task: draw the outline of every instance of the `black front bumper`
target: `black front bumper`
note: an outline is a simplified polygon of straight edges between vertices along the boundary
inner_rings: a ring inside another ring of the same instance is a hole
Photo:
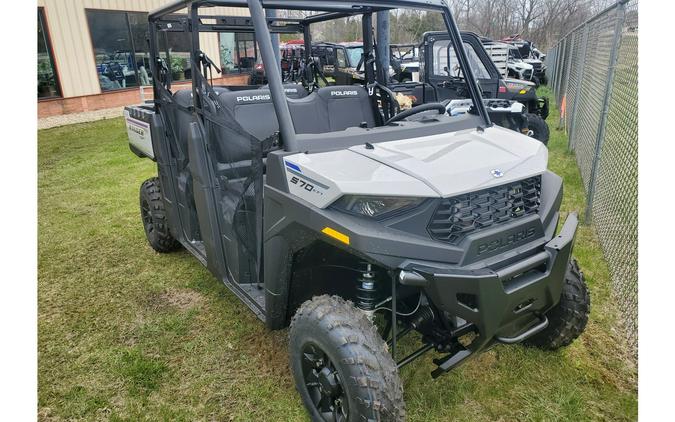
[[[570,214],[560,232],[541,248],[534,251],[529,255],[505,266],[493,269],[465,270],[460,269],[442,270],[419,267],[406,268],[408,272],[418,274],[417,285],[423,288],[435,306],[452,317],[458,317],[475,326],[479,337],[468,348],[472,353],[485,348],[496,342],[509,343],[519,342],[545,328],[547,323],[545,313],[557,304],[560,298],[566,270],[571,254],[578,223],[577,214]]]

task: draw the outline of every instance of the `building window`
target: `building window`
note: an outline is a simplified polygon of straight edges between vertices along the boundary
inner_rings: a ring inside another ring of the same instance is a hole
[[[97,73],[102,91],[108,91],[136,86],[140,85],[137,73],[130,26],[127,12],[92,10],[87,10],[87,16],[94,52]]]
[[[86,10],[95,58],[97,72],[102,92],[144,85],[151,85],[153,76],[151,72],[148,38],[148,13],[99,10]],[[173,81],[191,80],[190,49],[190,38],[181,33],[163,32],[159,34],[159,54],[170,66]],[[169,55],[167,59],[167,50]]]
[[[128,12],[127,16],[131,33],[131,38],[134,51],[134,60],[138,74],[138,80],[141,85],[152,85],[151,63],[148,37],[148,17],[147,13],[140,13]]]
[[[223,32],[219,34],[220,46],[220,56],[221,66],[224,73],[233,73],[250,72],[256,63],[258,58],[258,47],[253,33],[241,33]]]
[[[165,43],[168,43],[169,61],[173,81],[191,80],[191,62],[190,58],[191,42],[191,37],[187,36],[183,33],[171,32],[164,32]],[[165,48],[167,44],[162,44],[163,48]]]
[[[38,88],[38,99],[45,98],[61,97],[58,81],[58,77],[55,68],[50,40],[45,22],[44,9],[38,7],[38,60],[37,64]]]

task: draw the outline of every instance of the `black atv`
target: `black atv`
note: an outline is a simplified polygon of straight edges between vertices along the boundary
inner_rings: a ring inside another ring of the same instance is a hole
[[[479,84],[483,97],[489,99],[488,107],[491,114],[491,118],[495,123],[531,136],[547,145],[550,134],[545,119],[548,114],[548,101],[537,99],[534,85],[522,81],[503,79],[499,71],[484,48],[480,38],[472,32],[462,32],[461,36],[474,74]],[[423,71],[419,76],[420,82],[391,83],[388,87],[395,92],[411,96],[414,100],[414,105],[467,98],[467,87],[462,72],[455,68],[457,59],[448,34],[444,32],[426,32],[420,47],[420,57],[424,62]],[[450,66],[444,64],[449,60]],[[516,102],[525,106],[517,105]]]

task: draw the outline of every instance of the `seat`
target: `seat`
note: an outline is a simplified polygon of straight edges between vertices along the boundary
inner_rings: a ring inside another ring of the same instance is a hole
[[[350,127],[375,127],[374,113],[366,90],[359,86],[333,86],[322,88],[308,95],[306,90],[297,84],[283,86],[287,93],[289,107],[296,133],[301,134],[317,134],[344,130]],[[217,99],[218,103],[229,111],[239,125],[246,131],[261,141],[267,139],[279,130],[278,123],[270,93],[268,89],[221,92]],[[231,163],[250,160],[250,140],[233,130],[217,126],[217,146],[218,162]]]
[[[343,85],[345,86],[331,86],[322,88],[304,98],[296,100],[289,100],[289,106],[296,133],[303,134],[317,134],[344,130],[350,127],[358,127],[364,124],[368,127],[375,127],[375,117],[367,91],[362,87],[358,86]]]
[[[328,117],[330,131],[339,131],[344,130],[350,127],[358,127],[363,124],[369,127],[375,127],[375,117],[371,101],[365,88],[357,85],[346,85],[344,86],[331,86],[322,88],[317,91],[317,95],[325,105]]]
[[[239,125],[247,132],[261,141],[267,139],[279,130],[278,123],[269,91],[264,89],[255,89],[222,93],[217,100],[220,105],[229,111]],[[216,125],[217,140],[216,145],[217,160],[222,163],[232,163],[250,160],[251,154],[251,146],[250,139],[233,130]]]
[[[306,97],[310,93],[308,93],[307,89],[300,84],[294,83],[289,83],[285,84],[282,84],[287,97],[293,99],[298,99]],[[261,89],[269,90],[269,85],[264,85]]]
[[[178,146],[181,157],[177,157],[178,161],[186,165],[187,163],[187,143],[189,130],[189,126],[192,121],[192,112],[190,111],[193,105],[192,92],[192,88],[177,90],[173,95],[177,107],[174,108],[174,128]],[[219,95],[225,92],[229,92],[228,88],[220,87],[214,87],[214,91]]]

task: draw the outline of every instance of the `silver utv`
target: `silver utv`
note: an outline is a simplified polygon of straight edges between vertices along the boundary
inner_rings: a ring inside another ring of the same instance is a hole
[[[405,407],[398,369],[431,352],[438,355],[431,375],[437,377],[495,344],[521,342],[552,349],[568,344],[583,332],[588,313],[588,293],[571,254],[578,222],[573,213],[559,227],[562,179],[547,169],[548,151],[540,142],[491,123],[450,10],[443,0],[338,1],[262,0],[197,0],[174,2],[149,14],[149,35],[154,97],[151,103],[129,108],[126,115],[132,152],[157,162],[158,176],[143,182],[140,193],[141,220],[149,243],[158,253],[186,248],[254,312],[270,330],[289,328],[289,356],[296,387],[313,421],[405,420]],[[428,103],[401,112],[385,80],[376,79],[373,49],[373,13],[400,7],[442,14],[474,107],[466,113],[450,117],[442,103]],[[358,15],[363,29],[364,85],[320,86],[311,64],[311,24]],[[270,87],[229,87],[216,84],[218,67],[200,48],[200,32],[249,31],[253,25]],[[302,85],[284,85],[276,61],[270,33],[304,33],[305,53]],[[168,32],[190,39],[192,79],[190,88],[176,89],[158,41]],[[215,14],[213,6],[246,7],[252,18],[243,23]],[[401,357],[398,342],[410,332],[420,333],[418,350]],[[298,18],[268,18],[264,9],[304,10],[311,12]]]

